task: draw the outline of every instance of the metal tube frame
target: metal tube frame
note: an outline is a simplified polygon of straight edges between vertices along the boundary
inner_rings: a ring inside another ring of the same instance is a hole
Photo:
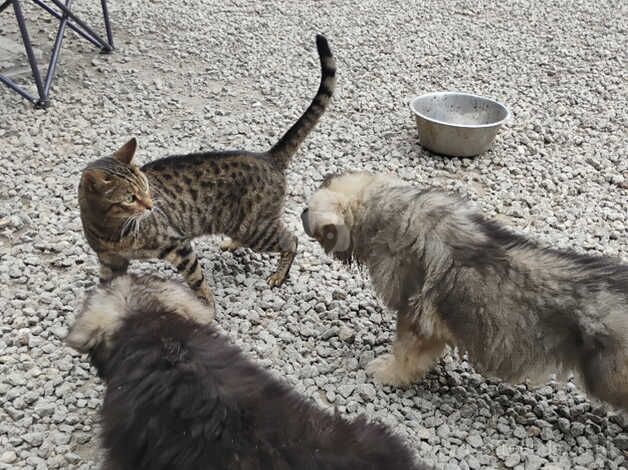
[[[101,48],[101,53],[110,53],[114,50],[113,39],[106,0],[101,0],[101,4],[107,40],[103,39],[86,24],[70,11],[72,0],[65,0],[65,5],[59,0],[51,0],[60,11],[56,11],[41,0],[31,0],[35,4],[43,9],[60,21],[51,54],[44,82],[37,63],[28,31],[21,7],[20,0],[6,0],[0,7],[0,13],[12,4],[18,25],[37,91],[37,96],[30,93],[5,75],[0,74],[0,81],[23,97],[32,102],[36,108],[46,108],[49,104],[49,93],[57,67],[66,26],[96,46]]]

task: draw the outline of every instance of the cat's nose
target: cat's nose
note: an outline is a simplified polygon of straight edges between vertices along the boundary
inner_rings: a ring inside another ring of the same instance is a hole
[[[149,198],[142,200],[143,205],[149,210],[152,210],[153,207],[153,203],[151,199]]]

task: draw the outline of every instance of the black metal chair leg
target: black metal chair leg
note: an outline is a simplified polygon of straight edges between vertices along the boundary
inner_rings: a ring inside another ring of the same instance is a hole
[[[60,23],[52,50],[45,81],[44,86],[44,92],[46,96],[48,96],[50,87],[56,71],[61,47],[64,37],[65,30],[68,20],[68,16],[64,15]],[[72,0],[66,0],[66,8],[71,7]]]
[[[51,0],[63,13],[67,14],[70,19],[77,25],[91,36],[98,41],[100,46],[110,49],[113,48],[88,26],[88,25],[75,15],[62,4],[60,0]],[[40,4],[43,2],[40,0],[33,0],[36,4]]]
[[[107,49],[103,48],[102,53],[110,53],[114,50],[113,36],[110,23],[108,9],[106,0],[101,0],[101,4],[102,8],[104,23],[106,31],[109,47],[111,48]]]
[[[88,32],[84,31],[78,26],[74,25],[72,22],[68,22],[67,26],[82,37],[90,42],[97,47],[103,47],[102,43],[98,40],[88,34]],[[46,11],[57,19],[62,20],[64,16],[63,9],[61,14],[46,4],[42,1],[38,0],[33,0],[33,4],[34,3]]]
[[[24,18],[19,0],[13,0],[13,5],[15,14],[18,24],[28,59],[39,97],[36,101],[32,96],[30,101],[34,101],[38,107],[45,107],[48,105],[48,101],[41,78],[40,72],[38,67]]]
[[[35,56],[21,6],[19,0],[5,0],[0,6],[0,13],[12,4],[14,8],[16,18],[37,90],[38,96],[34,96],[8,77],[0,75],[0,82],[35,104],[35,108],[46,108],[49,103],[49,93],[56,71],[66,28],[66,26],[101,49],[101,53],[110,53],[113,49],[113,38],[106,0],[101,0],[102,9],[107,39],[103,39],[86,24],[72,13],[70,8],[73,0],[65,0],[65,5],[59,0],[51,0],[59,9],[60,13],[47,5],[41,0],[31,0],[37,5],[55,17],[60,21],[48,65],[45,80],[43,81]]]

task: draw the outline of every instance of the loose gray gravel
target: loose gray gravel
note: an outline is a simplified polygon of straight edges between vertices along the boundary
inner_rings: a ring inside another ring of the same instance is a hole
[[[446,470],[475,468],[554,469],[625,469],[628,449],[628,419],[589,401],[571,384],[550,383],[538,388],[501,383],[478,375],[464,359],[449,354],[424,381],[406,390],[377,386],[364,373],[364,364],[388,348],[395,320],[377,304],[367,278],[333,263],[304,236],[297,220],[300,209],[326,173],[354,167],[390,171],[419,184],[432,182],[468,195],[488,213],[550,245],[628,258],[628,198],[626,60],[626,6],[614,1],[523,2],[429,1],[262,2],[189,0],[176,2],[109,2],[118,50],[110,56],[100,55],[69,31],[49,111],[39,111],[1,87],[0,101],[0,469],[98,469],[98,412],[104,388],[84,360],[61,343],[85,291],[97,278],[96,258],[83,240],[75,197],[79,171],[87,161],[111,152],[130,136],[138,136],[141,162],[171,153],[213,148],[265,149],[302,112],[319,80],[313,34],[326,32],[338,61],[338,89],[333,106],[290,167],[286,220],[299,236],[301,248],[287,285],[271,292],[263,280],[274,266],[275,258],[244,252],[221,254],[214,239],[197,243],[217,299],[219,324],[250,354],[316,402],[351,415],[362,412],[391,424],[424,460]],[[442,89],[467,91],[499,98],[511,108],[514,120],[501,132],[492,151],[476,159],[446,159],[429,155],[419,147],[406,102],[412,95]],[[17,33],[9,11],[3,13],[0,25],[0,64],[19,71]],[[32,30],[36,46],[46,57],[55,25],[39,14]],[[134,264],[131,269],[176,274],[158,262]],[[79,12],[90,18],[99,2],[75,2]]]

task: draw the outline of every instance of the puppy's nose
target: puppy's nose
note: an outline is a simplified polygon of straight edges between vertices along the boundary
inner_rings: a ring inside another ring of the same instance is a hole
[[[302,213],[301,216],[302,224],[305,232],[308,236],[312,237],[312,235],[309,224],[309,209],[305,208]]]

